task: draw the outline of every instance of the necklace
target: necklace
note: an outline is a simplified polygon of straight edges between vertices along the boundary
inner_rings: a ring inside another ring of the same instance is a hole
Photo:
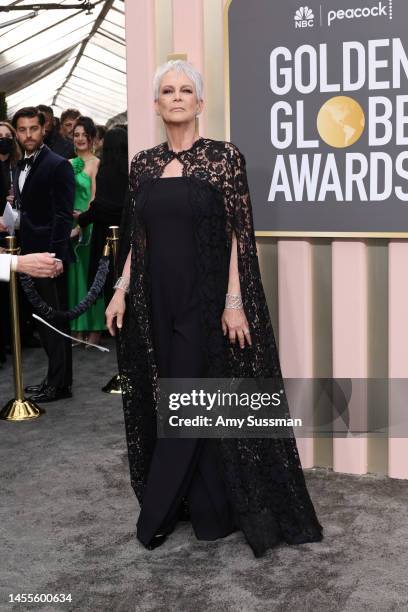
[[[93,155],[87,158],[82,158],[81,156],[82,161],[86,162],[92,160],[92,159],[96,159],[96,156]]]

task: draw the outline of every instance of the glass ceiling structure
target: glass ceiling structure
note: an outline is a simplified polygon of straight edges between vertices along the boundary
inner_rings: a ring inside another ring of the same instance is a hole
[[[36,3],[32,0],[0,0],[0,92],[6,92],[9,117],[21,106],[44,104],[52,106],[57,117],[66,108],[77,108],[83,114],[92,117],[96,123],[105,124],[108,119],[126,111],[126,56],[124,0],[90,0],[94,7],[91,15],[81,8],[85,0],[40,0]],[[50,5],[49,9],[31,10],[28,5]],[[51,6],[75,5],[79,8],[51,9]],[[17,9],[4,12],[2,8]]]

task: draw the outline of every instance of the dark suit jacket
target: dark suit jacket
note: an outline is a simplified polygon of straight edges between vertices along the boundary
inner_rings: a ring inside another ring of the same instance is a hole
[[[75,151],[74,147],[73,142],[61,136],[55,128],[48,136],[44,141],[47,146],[54,152],[59,155],[67,159],[74,158],[75,156]]]
[[[6,200],[8,194],[6,177],[4,172],[3,163],[0,162],[0,216],[2,216],[5,208]]]
[[[68,264],[74,260],[70,237],[70,233],[73,226],[73,213],[75,189],[75,182],[73,169],[69,161],[51,151],[48,147],[44,145],[28,174],[21,194],[19,188],[19,181],[20,167],[17,168],[14,183],[16,202],[21,211],[20,224],[20,240],[22,253],[29,253],[47,251],[56,253],[56,256]]]

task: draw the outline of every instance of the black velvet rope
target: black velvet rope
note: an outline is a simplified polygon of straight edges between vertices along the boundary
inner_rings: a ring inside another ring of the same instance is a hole
[[[109,256],[104,256],[100,259],[97,273],[88,293],[81,302],[72,309],[68,311],[57,311],[46,303],[37,292],[33,279],[24,273],[19,275],[22,286],[30,303],[40,316],[47,320],[56,322],[64,320],[72,320],[78,317],[82,314],[95,302],[102,290],[106,281],[109,269]]]

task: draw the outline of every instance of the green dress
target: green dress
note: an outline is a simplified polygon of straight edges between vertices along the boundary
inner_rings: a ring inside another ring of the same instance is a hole
[[[82,229],[79,237],[72,239],[76,258],[76,262],[69,265],[68,270],[68,305],[70,309],[79,303],[86,295],[88,291],[88,272],[90,257],[90,244],[92,232],[92,224]],[[71,160],[75,177],[75,194],[74,209],[83,212],[87,210],[92,196],[92,178],[84,171],[85,163],[79,156]],[[105,329],[105,302],[102,294],[88,310],[70,323],[72,331],[80,332],[87,331],[101,331]]]

